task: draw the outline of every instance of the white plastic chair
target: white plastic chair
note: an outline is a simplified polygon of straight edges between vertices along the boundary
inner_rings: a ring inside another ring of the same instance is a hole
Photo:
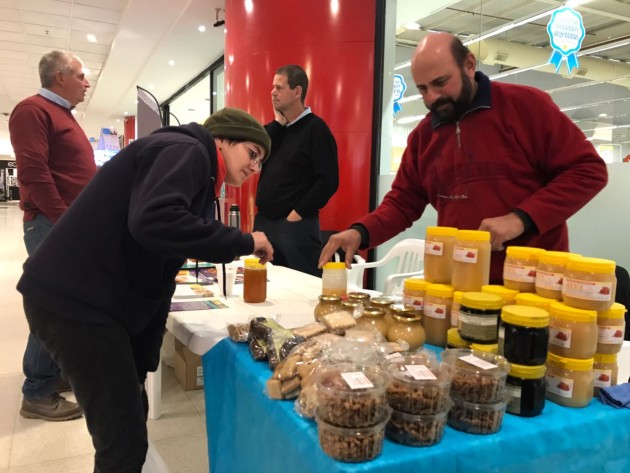
[[[348,273],[348,292],[355,291],[364,291],[363,286],[364,273],[365,269],[385,266],[389,263],[395,261],[396,265],[395,271],[386,277],[382,294],[387,295],[394,294],[400,287],[405,278],[412,277],[422,277],[424,273],[423,267],[424,257],[424,249],[425,241],[421,239],[405,239],[395,244],[382,259],[374,262],[362,262],[354,263]]]

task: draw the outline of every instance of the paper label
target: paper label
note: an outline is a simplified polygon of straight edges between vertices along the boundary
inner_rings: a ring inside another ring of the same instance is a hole
[[[425,243],[425,254],[439,256],[443,256],[444,242],[434,241],[428,241],[428,239]]]
[[[514,414],[520,414],[522,388],[520,386],[516,386],[508,384],[507,383],[505,389],[510,400],[507,407],[507,411]]]
[[[599,282],[587,281],[565,277],[562,289],[562,294],[571,297],[588,300],[597,301],[612,301],[612,282]]]
[[[605,344],[622,344],[624,339],[624,331],[625,327],[623,326],[598,326],[598,343]]]
[[[612,370],[606,370],[594,369],[594,387],[604,388],[612,386]]]
[[[455,246],[453,250],[453,260],[460,262],[473,264],[477,263],[478,259],[478,249],[474,248],[470,248]]]
[[[551,272],[547,271],[537,270],[535,282],[535,286],[545,289],[556,291],[561,291],[563,282],[563,274],[561,273]]]
[[[484,370],[493,369],[499,367],[496,365],[491,363],[484,360],[473,355],[467,355],[459,358],[461,360]]]
[[[460,323],[479,326],[496,326],[498,321],[498,316],[487,316],[483,317],[473,316],[460,311],[459,318]]]
[[[573,380],[557,376],[547,373],[546,376],[546,387],[547,391],[555,394],[562,397],[567,398],[572,398],[573,394]]]
[[[424,316],[431,317],[441,319],[446,319],[447,307],[445,304],[437,304],[429,302],[424,303]]]
[[[342,378],[343,378],[351,389],[362,389],[375,387],[374,386],[371,381],[367,378],[363,372],[348,372],[346,373],[341,373]]]
[[[498,329],[498,339],[500,340],[504,340],[505,336],[505,327],[501,325],[500,325]]]
[[[566,348],[571,348],[571,337],[572,331],[568,328],[563,328],[549,327],[549,343],[558,346]]]
[[[413,306],[414,309],[418,311],[422,311],[424,310],[424,306],[423,297],[413,296],[404,295],[403,298],[403,304],[405,305],[409,305]]]
[[[428,367],[424,365],[405,365],[406,370],[414,379],[419,380],[437,380],[436,376],[432,373]]]
[[[531,266],[512,264],[504,263],[504,279],[514,281],[523,282],[534,283],[536,278],[536,266]]]
[[[203,370],[203,366],[198,366],[196,369],[196,386],[203,386],[204,384]]]
[[[458,310],[452,310],[451,313],[451,320],[450,318],[451,323],[451,327],[457,327],[458,325],[459,320],[460,316],[460,311]]]
[[[394,361],[403,360],[404,358],[399,352],[395,352],[385,356],[386,360],[390,361]]]

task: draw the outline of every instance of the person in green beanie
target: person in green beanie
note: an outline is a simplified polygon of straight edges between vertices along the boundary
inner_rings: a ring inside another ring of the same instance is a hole
[[[262,162],[270,153],[270,139],[262,125],[241,109],[226,108],[210,116],[204,123],[163,128],[130,144],[103,166],[54,227],[35,253],[27,259],[17,287],[23,296],[24,308],[31,332],[51,355],[70,384],[83,411],[95,450],[95,471],[101,473],[141,472],[147,449],[147,398],[143,387],[147,372],[156,371],[176,275],[187,258],[226,264],[241,255],[255,254],[264,262],[273,260],[273,248],[263,232],[246,233],[224,225],[214,214],[219,211],[217,196],[223,182],[237,187],[260,170]]]

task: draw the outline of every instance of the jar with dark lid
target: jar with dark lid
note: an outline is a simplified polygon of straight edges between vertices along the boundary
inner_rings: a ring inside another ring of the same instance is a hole
[[[618,353],[622,348],[625,331],[625,314],[626,310],[625,306],[616,302],[608,310],[598,312],[597,317],[598,332],[597,353],[606,354]]]
[[[546,365],[526,366],[512,363],[506,380],[506,390],[510,399],[506,408],[507,412],[524,417],[531,417],[539,415],[543,410],[545,403],[545,396],[546,384],[545,379]]]
[[[503,277],[504,286],[509,289],[513,289],[522,292],[535,292],[536,269],[538,261],[538,255],[546,250],[538,248],[517,246],[511,246],[506,248],[506,256],[504,264]]]
[[[596,353],[598,332],[597,322],[597,312],[593,310],[583,310],[568,306],[560,302],[553,302],[549,307],[550,318],[549,327],[549,341],[548,352],[571,359],[589,359]]]
[[[497,342],[498,334],[498,322],[503,302],[499,296],[478,292],[465,292],[462,296],[458,328],[461,338],[472,343],[493,343]]]
[[[321,322],[321,316],[335,311],[342,310],[342,300],[340,296],[330,295],[319,295],[319,300],[314,309],[314,317],[317,322]]]
[[[540,308],[517,305],[507,305],[502,308],[498,339],[499,353],[504,356],[511,362],[518,365],[535,366],[544,365],[547,356],[549,337],[549,323],[550,317],[548,312]]]
[[[446,347],[447,332],[450,327],[450,312],[452,301],[453,288],[449,285],[443,284],[430,284],[425,291],[423,325],[426,335],[426,342],[432,345]]]
[[[387,336],[389,325],[385,319],[384,320],[385,313],[383,309],[375,307],[365,307],[363,310],[363,314],[357,320],[357,326],[368,326],[372,327],[376,329],[385,337]]]
[[[558,404],[568,407],[584,407],[588,405],[593,397],[594,381],[593,369],[594,359],[574,359],[562,357],[552,353],[548,353],[547,361],[546,382],[546,398]]]
[[[425,339],[425,331],[421,324],[421,317],[415,313],[412,308],[410,311],[402,311],[397,313],[393,308],[392,313],[393,322],[389,327],[387,333],[387,341],[394,342],[401,340],[407,342],[409,346],[409,351],[414,351],[424,345]]]
[[[499,296],[502,300],[504,305],[510,305],[515,304],[516,297],[519,293],[519,291],[512,289],[499,285],[483,285],[480,292],[484,293],[491,294]]]
[[[361,301],[348,299],[341,302],[342,309],[348,312],[356,318],[360,317],[363,313],[364,305]]]
[[[452,271],[452,254],[457,228],[451,227],[429,226],[426,230],[424,257],[424,276],[427,282],[435,283],[450,284]]]
[[[447,348],[470,348],[470,343],[462,339],[456,327],[452,327],[447,332]]]
[[[365,307],[369,305],[370,296],[368,293],[360,292],[349,292],[347,295],[348,300],[358,301],[362,303]]]
[[[617,385],[618,375],[617,353],[608,354],[596,353],[595,352],[593,369],[594,373],[594,396],[598,395],[601,388],[605,388]]]

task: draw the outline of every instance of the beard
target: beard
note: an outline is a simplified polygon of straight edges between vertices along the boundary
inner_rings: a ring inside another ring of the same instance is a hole
[[[429,108],[440,120],[449,121],[458,121],[461,117],[469,108],[472,101],[472,95],[473,87],[472,80],[463,73],[461,73],[462,87],[459,95],[457,98],[453,99],[449,97],[443,97],[435,101]]]

